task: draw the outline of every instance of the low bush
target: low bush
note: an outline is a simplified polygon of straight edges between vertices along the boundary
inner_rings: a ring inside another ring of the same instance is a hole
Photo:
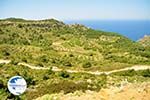
[[[149,69],[142,71],[141,75],[144,77],[150,77],[150,69]]]
[[[61,76],[63,78],[69,78],[70,77],[69,73],[65,71],[61,71],[59,74],[59,76]]]
[[[93,65],[89,62],[84,62],[86,63],[83,63],[82,67],[85,68],[89,68]]]

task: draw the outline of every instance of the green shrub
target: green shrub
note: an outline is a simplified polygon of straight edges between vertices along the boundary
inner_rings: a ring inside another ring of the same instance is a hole
[[[50,67],[47,72],[49,75],[55,72],[52,71],[52,67]]]
[[[2,52],[4,53],[4,56],[9,56],[10,54],[10,52],[6,51]]]
[[[44,64],[39,62],[38,65],[40,67],[44,67]]]
[[[69,54],[69,57],[74,57],[74,55],[73,54]]]
[[[146,69],[148,70],[142,71],[142,76],[145,77],[150,77],[150,69]]]
[[[0,67],[3,67],[4,65],[5,64],[0,64]]]
[[[0,89],[4,89],[5,88],[4,84],[2,80],[0,80]]]
[[[24,76],[25,79],[28,85],[35,85],[36,83],[36,82],[32,76]]]
[[[11,64],[16,65],[20,62],[17,62],[19,61],[13,60],[12,59]]]
[[[89,62],[84,62],[86,63],[83,63],[82,67],[85,68],[89,68],[93,65]]]
[[[49,74],[48,76],[47,74],[43,76],[43,80],[48,80],[49,78]]]
[[[69,73],[65,71],[61,71],[59,74],[59,76],[60,76],[64,78],[69,78],[70,77]]]

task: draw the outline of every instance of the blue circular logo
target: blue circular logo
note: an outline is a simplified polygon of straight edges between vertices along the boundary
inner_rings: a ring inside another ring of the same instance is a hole
[[[25,92],[26,88],[27,88],[27,84],[25,80],[25,79],[20,76],[15,76],[11,78],[10,78],[7,84],[8,88],[8,89],[12,94],[16,95],[20,95]]]

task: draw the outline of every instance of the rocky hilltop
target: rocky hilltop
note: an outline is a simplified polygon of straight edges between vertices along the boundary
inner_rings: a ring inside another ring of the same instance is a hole
[[[143,38],[138,41],[139,43],[146,47],[150,47],[150,35],[145,35]]]

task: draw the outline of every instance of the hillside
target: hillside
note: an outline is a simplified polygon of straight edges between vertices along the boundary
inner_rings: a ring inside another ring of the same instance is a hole
[[[150,48],[144,45],[140,42],[136,42],[129,39],[116,33],[110,32],[106,32],[98,30],[94,30],[83,25],[76,24],[70,25],[64,23],[60,21],[54,19],[38,20],[29,20],[13,18],[6,19],[0,20],[0,81],[0,99],[4,100],[7,99],[17,99],[30,100],[35,99],[44,95],[48,94],[48,95],[56,93],[56,94],[63,93],[64,95],[78,91],[86,92],[88,90],[98,92],[103,88],[114,86],[120,87],[122,81],[126,80],[130,83],[150,82],[150,70],[148,69],[150,65]],[[26,92],[21,96],[17,97],[9,93],[7,86],[7,82],[13,75],[20,75],[24,77],[28,84],[28,88]],[[140,65],[139,70],[134,70],[139,68],[131,69],[135,65]],[[145,68],[142,66],[148,66]],[[99,73],[101,74],[94,74]]]
[[[62,22],[52,19],[42,20],[36,21],[30,20],[18,19],[8,18],[10,19],[0,20],[0,59],[11,59],[17,62],[25,62],[37,65],[43,67],[50,66],[54,66],[82,70],[86,69],[93,70],[109,70],[132,65],[139,64],[150,64],[150,53],[148,49],[137,43],[128,39],[128,38],[122,36],[116,33],[114,33],[99,31],[88,28],[82,25],[74,24],[76,25],[67,25]]]
[[[38,98],[35,100],[54,100],[55,98],[59,100],[149,100],[150,96],[150,83],[143,83],[141,84],[126,84],[123,86],[122,87],[124,88],[115,87],[111,87],[107,89],[100,89],[102,90],[98,92],[88,91],[87,91],[84,93],[80,91],[76,91],[75,93],[71,93],[64,95],[63,93],[55,94],[48,95],[48,94]]]
[[[145,35],[143,38],[138,41],[138,42],[144,46],[145,47],[149,47],[150,49],[150,35]]]

